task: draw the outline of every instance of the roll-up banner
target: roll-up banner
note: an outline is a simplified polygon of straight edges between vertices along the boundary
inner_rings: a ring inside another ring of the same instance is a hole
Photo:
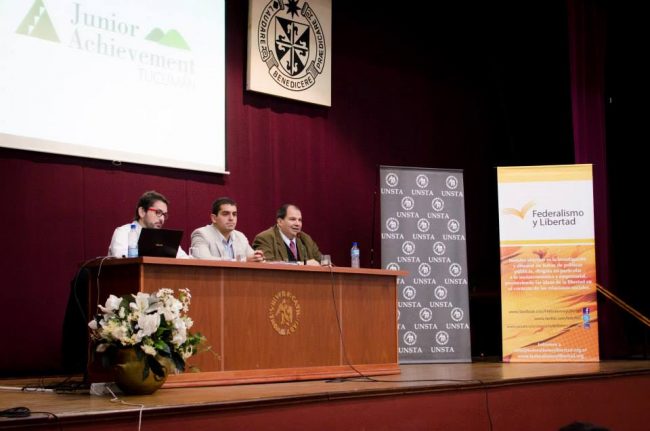
[[[504,362],[587,362],[599,360],[593,198],[592,165],[579,165],[520,167],[497,167],[500,237],[503,357]]]
[[[401,363],[471,362],[470,330],[463,180],[462,171],[403,167],[380,166],[381,217],[381,244],[382,268],[408,270],[409,276],[398,278],[398,311],[399,359]]]

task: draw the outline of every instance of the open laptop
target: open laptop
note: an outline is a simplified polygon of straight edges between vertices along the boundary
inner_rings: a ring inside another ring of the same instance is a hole
[[[182,230],[147,228],[142,228],[138,242],[138,252],[139,256],[166,257],[176,257],[183,233]]]

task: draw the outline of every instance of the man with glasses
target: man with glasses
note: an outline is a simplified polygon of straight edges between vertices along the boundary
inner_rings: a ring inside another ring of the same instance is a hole
[[[131,224],[135,223],[137,232],[139,237],[142,227],[159,229],[163,227],[169,216],[168,211],[168,201],[163,195],[154,191],[146,191],[140,198],[136,207],[134,221],[126,224],[115,229],[108,252],[109,256],[120,257],[126,257],[128,252],[128,234],[131,228]],[[183,258],[188,258],[187,254],[179,247],[176,257]]]

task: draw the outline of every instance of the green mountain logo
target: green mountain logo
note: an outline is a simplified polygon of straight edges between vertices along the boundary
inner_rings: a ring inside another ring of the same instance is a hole
[[[189,51],[190,47],[178,31],[172,29],[165,33],[165,32],[158,28],[154,28],[145,38],[146,39],[168,47],[187,50]]]
[[[35,1],[31,8],[21,23],[16,31],[16,33],[38,38],[54,42],[60,42],[60,41],[44,5],[42,0],[35,0]]]

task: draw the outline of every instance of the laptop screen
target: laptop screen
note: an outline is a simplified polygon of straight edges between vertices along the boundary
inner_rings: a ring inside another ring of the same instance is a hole
[[[176,257],[183,233],[182,230],[161,229],[151,228],[142,228],[138,242],[138,252],[139,256],[166,257]]]

